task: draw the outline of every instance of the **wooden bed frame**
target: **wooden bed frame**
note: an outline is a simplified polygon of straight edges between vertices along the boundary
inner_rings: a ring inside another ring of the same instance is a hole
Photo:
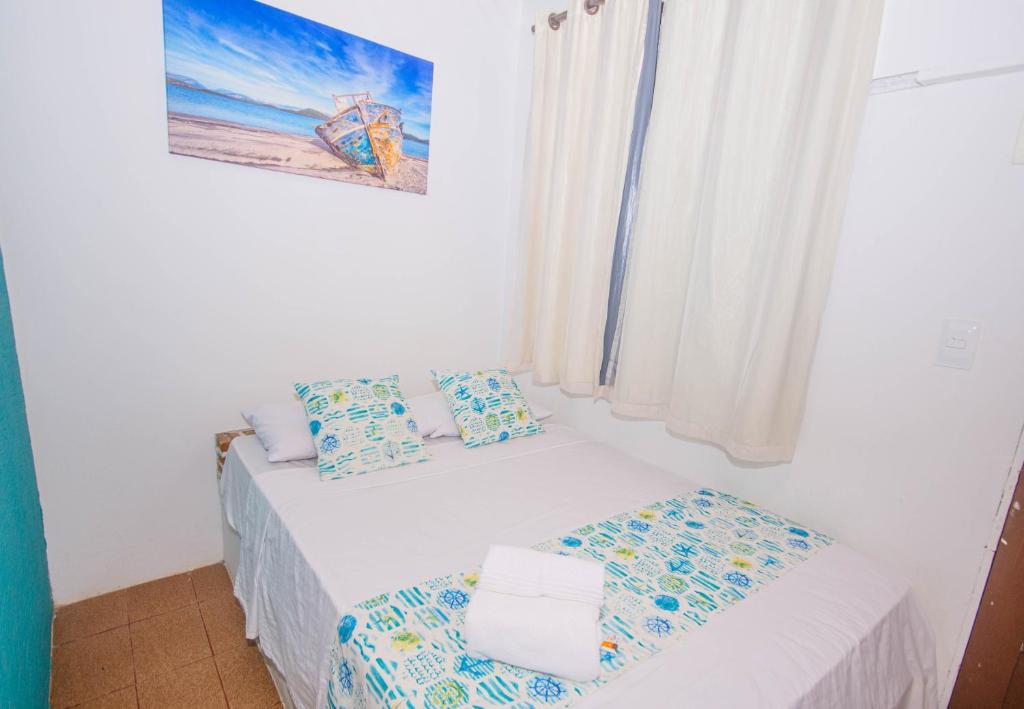
[[[251,428],[246,428],[216,433],[215,436],[215,444],[217,457],[216,466],[218,479],[220,478],[228,450],[232,441],[239,436],[254,435],[255,431]]]

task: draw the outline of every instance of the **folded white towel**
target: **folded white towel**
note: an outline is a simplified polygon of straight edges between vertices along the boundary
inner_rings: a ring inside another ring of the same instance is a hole
[[[603,600],[604,566],[599,563],[512,547],[492,546],[484,563],[475,593],[468,607],[463,632],[470,653],[576,681],[589,681],[597,678],[600,672],[600,630],[598,621]]]
[[[489,549],[482,568],[478,588],[495,592],[525,596],[539,596],[590,603],[600,607],[603,602],[604,566],[597,562],[503,545],[492,545]]]
[[[599,607],[591,604],[539,596],[533,597],[497,593],[477,588],[467,610],[463,631],[469,653],[580,682],[595,680],[600,674],[600,650]]]

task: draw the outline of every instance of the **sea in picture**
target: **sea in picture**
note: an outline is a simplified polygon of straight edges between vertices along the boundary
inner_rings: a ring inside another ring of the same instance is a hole
[[[197,90],[183,86],[170,79],[167,86],[167,112],[187,116],[195,116],[239,124],[309,138],[316,138],[316,127],[324,123],[326,117],[313,117],[270,106],[258,105],[213,92]],[[406,137],[403,143],[403,153],[408,156],[424,160],[429,159],[429,143]]]
[[[164,0],[166,75],[169,146],[172,153],[397,190],[425,193],[427,182],[433,64],[355,36],[251,0]]]

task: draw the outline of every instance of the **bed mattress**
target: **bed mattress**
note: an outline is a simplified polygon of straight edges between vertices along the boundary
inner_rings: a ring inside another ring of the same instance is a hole
[[[353,605],[376,594],[479,564],[491,543],[527,546],[574,528],[695,489],[698,485],[639,461],[559,424],[548,424],[544,434],[470,450],[455,438],[430,442],[431,462],[321,483],[312,461],[271,464],[256,437],[236,438],[229,451],[220,483],[225,519],[242,541],[234,591],[245,609],[247,637],[259,639],[261,649],[286,681],[290,701],[297,707],[324,707],[330,666],[329,655],[339,618]],[[582,707],[652,706],[741,707],[931,707],[937,705],[933,641],[904,581],[837,542],[667,649],[578,703]]]

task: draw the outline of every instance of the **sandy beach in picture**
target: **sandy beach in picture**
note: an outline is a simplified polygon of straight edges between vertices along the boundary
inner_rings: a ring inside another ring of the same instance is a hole
[[[308,138],[253,127],[231,122],[184,114],[168,113],[169,148],[171,153],[363,185],[380,187],[426,194],[428,161],[403,155],[391,174],[388,182],[361,169],[349,166],[333,154],[322,140],[314,135]]]

